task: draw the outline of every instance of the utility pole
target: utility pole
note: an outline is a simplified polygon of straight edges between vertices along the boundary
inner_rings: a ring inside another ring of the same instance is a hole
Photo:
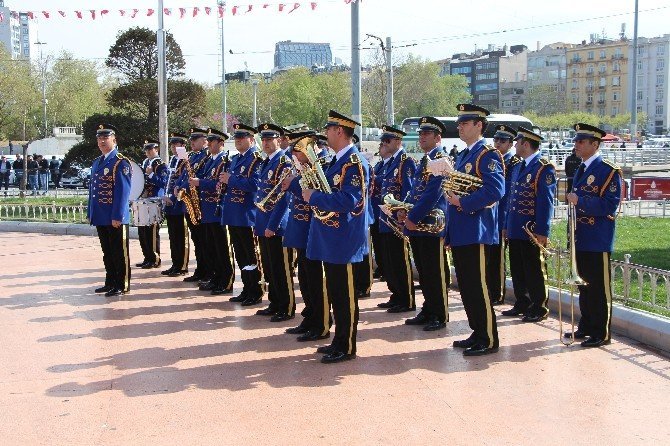
[[[360,50],[360,34],[359,25],[360,21],[359,12],[360,1],[351,2],[351,51],[352,93],[352,118],[362,124],[361,105],[361,73]],[[356,132],[362,141],[362,125]]]
[[[222,100],[222,131],[227,132],[227,100],[226,77],[225,60],[224,21],[224,14],[222,14],[220,19],[221,35],[221,78]],[[225,1],[219,0],[218,5],[225,10]]]
[[[638,50],[637,46],[638,42],[638,0],[635,0],[634,28],[633,45],[633,56],[631,88],[631,122],[630,126],[631,138],[631,142],[637,139],[637,62]]]
[[[47,138],[48,134],[47,113],[47,108],[46,87],[46,73],[47,69],[48,57],[46,61],[43,58],[43,52],[42,47],[48,43],[40,41],[38,37],[38,41],[34,44],[39,45],[40,51],[40,69],[42,78],[43,114],[43,137]]]
[[[257,127],[258,126],[257,117],[257,90],[259,82],[259,80],[257,79],[252,79],[251,82],[252,82],[253,90],[253,123],[253,127]]]
[[[167,113],[167,90],[166,67],[166,33],[164,29],[164,13],[163,0],[158,0],[158,8],[159,12],[158,17],[157,45],[158,53],[158,86],[159,108],[159,118],[158,127],[160,147],[160,157],[166,164],[168,161],[168,136]]]

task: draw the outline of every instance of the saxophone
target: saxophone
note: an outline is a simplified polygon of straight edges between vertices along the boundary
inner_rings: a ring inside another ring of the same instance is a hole
[[[190,220],[195,225],[199,224],[202,217],[200,206],[199,195],[197,188],[194,186],[189,186],[188,191],[184,189],[180,189],[177,196],[177,200],[183,201]],[[189,179],[195,178],[194,171],[187,156],[183,161],[186,168]]]

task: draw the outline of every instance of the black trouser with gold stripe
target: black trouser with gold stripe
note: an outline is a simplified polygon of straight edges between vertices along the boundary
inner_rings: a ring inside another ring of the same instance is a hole
[[[148,226],[138,226],[138,237],[143,255],[145,261],[154,264],[158,263],[160,260],[160,236],[159,234],[160,226],[157,222]]]
[[[188,271],[189,253],[189,232],[185,217],[182,213],[181,215],[166,215],[168,233],[170,244],[170,251],[172,266],[175,270],[184,272]]]
[[[436,316],[440,322],[448,322],[448,288],[450,284],[450,271],[445,249],[443,237],[429,236],[410,236],[410,242],[414,260],[419,276],[419,281],[424,298],[422,313],[428,316]]]
[[[263,295],[265,289],[261,285],[262,275],[259,264],[261,259],[257,259],[254,236],[251,227],[235,226],[228,226],[228,230],[233,248],[236,261],[241,273],[240,272],[243,283],[243,293],[248,298],[255,298]]]
[[[546,259],[537,245],[528,240],[510,239],[509,244],[510,271],[516,300],[514,307],[523,311],[527,315],[533,316],[537,315],[542,316],[547,315],[549,311],[547,305],[548,298],[547,271]]]
[[[377,221],[370,226],[370,233],[372,245],[372,251],[374,254],[374,258],[376,265],[375,272],[381,276],[386,277],[385,271],[386,271],[384,262],[385,260],[385,247],[384,245],[386,238],[384,233],[380,233],[379,228],[379,222]]]
[[[331,344],[334,350],[340,352],[347,354],[356,354],[356,346],[357,326],[359,318],[359,312],[358,299],[356,298],[354,286],[354,277],[352,264],[336,264],[324,262],[323,265],[325,273],[326,289],[332,306],[335,325],[335,335]]]
[[[473,331],[471,339],[490,348],[497,348],[499,344],[497,327],[494,310],[490,300],[486,282],[486,270],[487,250],[483,244],[470,244],[451,248],[459,289],[470,327]]]
[[[363,261],[351,264],[353,265],[354,282],[355,290],[365,295],[370,294],[373,279],[372,276],[372,259],[370,254],[364,255]]]
[[[205,245],[213,272],[211,281],[215,284],[216,288],[228,290],[232,289],[234,280],[234,272],[232,262],[230,255],[230,248],[226,228],[217,222],[202,224],[205,235]]]
[[[297,257],[299,287],[305,306],[301,313],[303,320],[300,325],[317,334],[324,335],[328,332],[332,322],[330,315],[330,308],[325,287],[323,265],[321,261],[313,260],[306,258],[306,249],[296,249]]]
[[[196,266],[194,274],[201,279],[210,279],[213,273],[211,266],[208,261],[209,260],[206,254],[207,250],[205,246],[206,238],[206,233],[201,223],[195,226],[187,215],[186,217],[192,242],[193,241],[195,257],[196,257]]]
[[[586,281],[587,285],[579,287],[579,304],[581,315],[578,328],[588,335],[606,340],[611,340],[612,291],[611,286],[611,254],[607,252],[596,252],[576,251],[577,268],[580,277]]]
[[[382,255],[386,273],[386,280],[391,296],[390,300],[394,305],[405,306],[411,308],[416,307],[412,268],[409,253],[410,248],[409,243],[392,233],[380,233],[379,235],[382,239]]]
[[[486,274],[487,276],[487,284],[491,301],[495,304],[504,302],[506,291],[505,251],[507,247],[507,243],[503,238],[501,233],[499,233],[499,244],[490,245],[486,245],[488,252],[488,258]]]
[[[293,248],[282,247],[282,236],[275,235],[271,237],[258,236],[258,240],[263,271],[264,278],[268,285],[268,296],[270,309],[271,308],[279,313],[285,313],[289,315],[294,315],[296,307],[291,266],[293,259]]]
[[[129,291],[130,287],[130,272],[128,224],[124,224],[117,228],[110,225],[100,226],[96,226],[99,239],[103,254],[103,261],[106,273],[105,282],[105,286],[111,286],[125,292]]]

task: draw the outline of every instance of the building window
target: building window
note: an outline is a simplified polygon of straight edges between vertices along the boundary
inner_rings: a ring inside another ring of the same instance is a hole
[[[605,59],[606,57],[606,51],[604,50],[600,50],[600,59]]]
[[[587,75],[593,75],[594,71],[594,69],[593,65],[588,65],[587,68]]]
[[[578,81],[575,79],[573,79],[572,82],[572,89],[577,89],[578,87]]]
[[[471,73],[472,69],[471,66],[464,66],[462,67],[452,67],[452,74],[462,74]]]
[[[643,100],[643,91],[638,91],[637,94],[637,100]]]
[[[665,69],[664,68],[664,59],[658,59],[657,61],[657,65],[656,69],[659,70]]]
[[[619,72],[621,71],[620,67],[620,63],[618,62],[614,62],[613,65],[613,72]]]
[[[600,116],[604,116],[605,114],[605,108],[603,107],[599,107],[598,110],[598,115]]]
[[[572,103],[574,104],[578,104],[579,100],[579,95],[577,94],[572,94]]]
[[[665,82],[664,79],[664,75],[662,74],[657,74],[656,82],[656,86],[661,87],[663,87]]]
[[[656,115],[663,115],[664,111],[664,109],[663,105],[656,105]]]
[[[600,85],[598,86],[602,87],[606,87],[606,85],[607,79],[605,77],[601,77],[599,81],[600,81]]]
[[[484,70],[497,69],[498,67],[498,63],[496,62],[487,62],[485,63],[480,63],[476,64],[476,70]]]
[[[661,56],[665,54],[665,47],[663,45],[659,45],[658,47],[657,45],[657,50],[656,54],[659,56]]]
[[[663,101],[664,91],[662,90],[657,90],[656,93],[656,102],[661,102]]]
[[[619,107],[615,106],[613,106],[612,109],[612,116],[615,116],[619,114]]]
[[[612,79],[612,86],[620,86],[620,77],[618,76],[613,76]]]
[[[600,64],[599,68],[599,72],[602,74],[606,73],[606,65],[604,64]]]
[[[482,101],[489,101],[498,99],[496,94],[482,94],[480,95],[479,96],[479,100]]]
[[[644,55],[644,49],[646,49],[642,46],[638,46],[638,55]]]
[[[572,74],[573,76],[577,76],[578,75],[577,68],[576,66],[573,66],[572,70]]]
[[[618,101],[619,99],[619,97],[620,93],[618,92],[613,92],[613,101]]]
[[[484,80],[497,79],[498,75],[496,72],[491,72],[487,73],[478,73],[476,76],[476,80]]]
[[[600,103],[604,103],[605,101],[605,94],[604,92],[600,92],[599,95],[599,101]]]
[[[475,91],[479,92],[480,91],[497,90],[498,86],[497,83],[484,83],[482,84],[476,84],[475,89]]]
[[[588,93],[587,96],[587,103],[592,103],[593,101],[593,95],[592,93]]]
[[[643,68],[643,61],[638,61],[637,65],[637,69],[640,70],[644,69]]]
[[[587,60],[593,60],[594,58],[594,51],[588,51],[587,54]]]

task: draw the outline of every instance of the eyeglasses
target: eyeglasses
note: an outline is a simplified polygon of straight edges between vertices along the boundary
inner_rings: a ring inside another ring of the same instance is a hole
[[[509,138],[493,137],[494,142],[509,142],[513,141]]]

